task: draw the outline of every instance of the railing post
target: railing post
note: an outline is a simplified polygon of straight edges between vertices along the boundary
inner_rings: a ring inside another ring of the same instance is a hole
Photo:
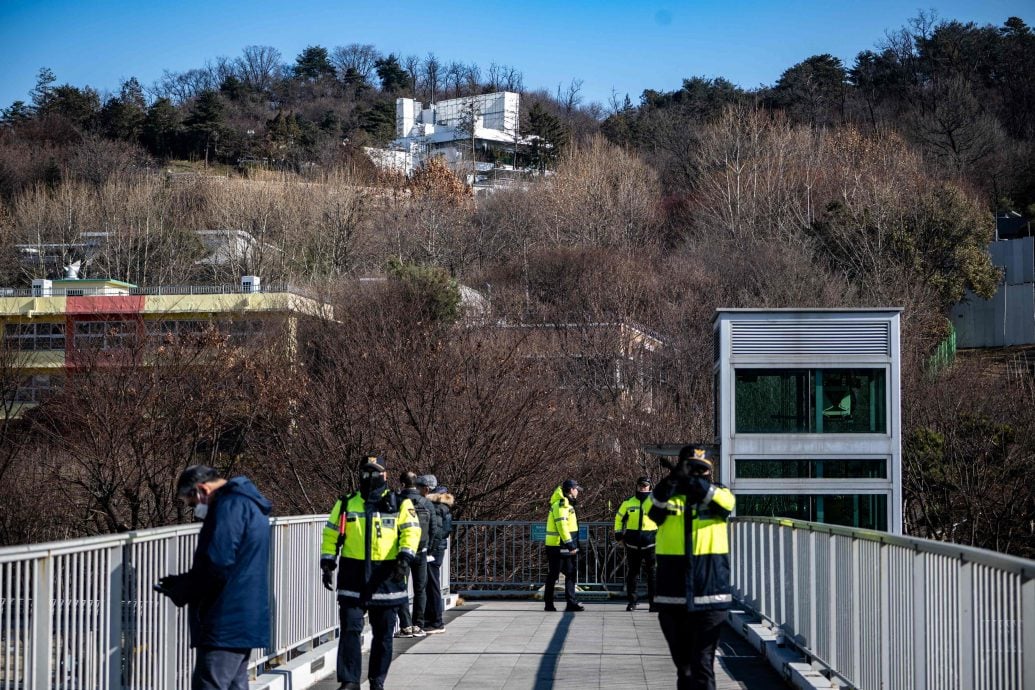
[[[913,627],[912,625],[914,690],[927,690],[927,676],[926,613],[926,558],[924,553],[917,551],[913,553],[912,584],[912,593]]]
[[[959,622],[958,627],[959,655],[957,659],[959,675],[959,688],[970,688],[977,687],[975,674],[974,653],[975,649],[974,640],[974,622],[973,589],[974,563],[963,562],[959,565],[957,584],[958,590],[957,594],[958,600]]]
[[[123,579],[125,571],[123,564],[130,546],[126,542],[118,546],[107,549],[108,581],[108,634],[106,658],[108,677],[108,687],[112,690],[122,689],[122,675],[124,648],[122,640],[123,612]]]
[[[163,677],[156,680],[160,683],[159,687],[165,690],[176,690],[177,650],[175,644],[168,644],[164,651],[165,660]],[[165,616],[165,639],[172,641],[177,639],[177,616],[174,606],[168,597],[162,597],[161,602]],[[166,551],[166,562],[165,573],[179,573],[179,552],[182,540],[178,538],[170,539]],[[145,582],[144,586],[148,586]]]
[[[852,669],[851,679],[856,683],[861,682],[862,674],[862,654],[863,646],[862,635],[860,634],[862,617],[861,608],[860,580],[862,571],[860,560],[860,542],[853,537],[850,543],[852,564],[851,569],[852,582],[851,603],[851,623]]]
[[[892,584],[890,580],[890,548],[886,543],[881,543],[879,549],[879,557],[880,561],[879,568],[880,581],[879,586],[880,614],[880,676],[882,688],[891,688],[891,648],[890,595]]]
[[[837,555],[837,545],[836,538],[829,534],[824,534],[827,545],[827,589],[825,603],[827,609],[827,629],[828,633],[826,659],[835,669],[840,669],[844,660],[838,652],[838,634],[839,618],[837,608],[837,596],[839,592],[839,585]]]
[[[1035,579],[1022,580],[1021,589],[1021,601],[1020,614],[1022,618],[1021,642],[1020,649],[1021,658],[1022,688],[1035,688]]]
[[[32,690],[50,690],[52,677],[53,637],[52,633],[53,615],[53,580],[54,556],[46,555],[36,560],[33,566],[34,594],[32,625]]]
[[[818,599],[816,545],[817,533],[810,530],[808,534],[809,562],[810,566],[809,571],[809,601],[811,602],[810,613],[808,643],[809,648],[813,649],[817,649],[818,643],[817,639],[818,633]]]

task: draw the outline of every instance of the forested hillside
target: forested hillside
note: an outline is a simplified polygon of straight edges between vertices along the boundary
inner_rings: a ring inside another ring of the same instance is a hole
[[[374,46],[310,47],[287,64],[275,48],[257,46],[145,87],[131,78],[113,94],[63,83],[44,69],[29,100],[5,108],[0,135],[0,285],[25,285],[43,269],[26,263],[15,245],[74,244],[83,232],[106,232],[110,238],[87,272],[140,284],[234,283],[241,274],[307,285],[336,306],[336,322],[304,325],[305,368],[276,360],[277,346],[245,359],[217,339],[209,356],[223,364],[202,376],[185,364],[191,352],[167,352],[178,385],[154,372],[119,371],[55,397],[30,424],[7,419],[0,468],[0,539],[8,543],[163,524],[180,517],[168,494],[171,480],[189,462],[209,461],[259,477],[282,513],[322,511],[352,482],[354,453],[382,447],[397,464],[435,473],[458,494],[461,517],[538,519],[557,477],[578,476],[585,486],[585,515],[604,519],[638,474],[658,471],[638,450],[644,443],[711,437],[711,319],[716,307],[902,307],[907,531],[1035,556],[1035,489],[1027,477],[1035,459],[1035,389],[1030,378],[1008,381],[969,361],[938,370],[928,360],[948,331],[947,308],[968,290],[991,296],[1000,278],[986,252],[997,210],[1035,211],[1035,35],[1019,18],[985,27],[920,17],[846,65],[826,54],[789,66],[773,86],[750,90],[723,80],[689,76],[675,92],[647,90],[604,106],[583,103],[577,78],[555,92],[529,90],[517,67],[467,65],[381,54]],[[444,167],[433,164],[409,180],[379,176],[361,149],[392,139],[395,97],[440,98],[506,89],[522,92],[522,133],[542,135],[556,154],[551,176],[478,198]],[[635,323],[665,343],[652,363],[650,404],[601,385],[594,370],[574,371],[561,388],[498,330],[471,327],[456,304],[458,282],[480,291],[488,306],[479,324],[582,324]],[[195,230],[244,229],[263,250],[224,265],[206,264]],[[93,421],[75,416],[82,409],[99,410]],[[358,278],[386,277],[376,288]]]

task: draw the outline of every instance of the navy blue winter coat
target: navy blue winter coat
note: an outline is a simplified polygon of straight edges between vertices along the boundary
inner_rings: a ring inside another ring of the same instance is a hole
[[[191,646],[244,649],[265,647],[270,644],[269,575],[270,526],[268,518],[272,505],[247,478],[241,476],[231,479],[213,494],[209,502],[209,511],[200,533],[191,569],[187,575],[190,589],[189,612]]]

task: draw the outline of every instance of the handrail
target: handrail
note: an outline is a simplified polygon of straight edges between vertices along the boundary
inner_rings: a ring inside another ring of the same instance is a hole
[[[58,287],[43,289],[31,287],[25,288],[0,288],[0,297],[51,297],[74,296],[139,296],[218,295],[265,294],[288,293],[315,300],[320,299],[312,290],[291,284],[273,284],[247,288],[231,284],[205,285],[182,285],[116,288],[107,286],[93,287],[77,287],[63,284]]]
[[[799,648],[809,657],[860,689],[935,688],[966,690],[973,688],[1035,688],[1035,562],[966,546],[852,528],[777,518],[740,517],[731,519],[731,550],[734,594],[740,603],[771,623],[781,640]]]
[[[451,565],[451,581],[454,587],[470,590],[494,590],[517,589],[528,591],[544,584],[547,571],[544,543],[545,520],[479,521],[454,521],[454,546]],[[613,541],[613,522],[581,522],[580,527],[584,532],[577,564],[579,585],[607,589],[619,589],[623,586],[625,570],[624,548]]]
[[[768,524],[776,524],[819,533],[844,536],[852,538],[911,548],[920,551],[952,557],[957,557],[966,562],[977,563],[1021,575],[1026,578],[1035,578],[1035,561],[976,547],[904,535],[897,535],[879,531],[784,518],[754,517],[731,518],[731,522],[746,521]]]
[[[189,569],[200,525],[186,524],[63,541],[0,548],[0,688],[16,687],[31,690],[72,687],[105,690],[170,690],[189,687],[194,652],[188,648],[187,614],[151,588],[160,577]],[[270,564],[271,646],[254,652],[249,666],[257,668],[307,649],[334,634],[338,624],[335,595],[320,586],[319,551],[327,514],[270,518],[271,541]],[[448,569],[443,570],[443,585],[448,587]]]

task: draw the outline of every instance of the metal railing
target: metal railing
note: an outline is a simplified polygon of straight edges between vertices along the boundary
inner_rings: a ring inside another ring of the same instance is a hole
[[[0,549],[0,690],[188,689],[194,653],[189,649],[186,613],[151,588],[162,576],[188,570],[200,526],[184,525],[83,539]],[[271,620],[271,647],[253,652],[252,668],[308,650],[338,627],[334,594],[320,586],[319,556],[321,533],[327,515],[271,518],[270,592]]]
[[[217,285],[181,285],[119,288],[106,286],[96,287],[72,287],[65,285],[55,288],[0,288],[0,297],[51,297],[74,296],[152,296],[171,295],[175,296],[206,295],[221,295],[289,293],[319,301],[320,297],[314,290],[290,284],[273,284],[247,288],[236,284],[219,284]]]
[[[451,584],[457,588],[477,590],[529,590],[545,584],[547,565],[543,539],[536,531],[544,526],[544,521],[456,521],[455,526],[451,564]],[[578,585],[609,588],[622,587],[625,570],[624,549],[613,541],[613,522],[591,522],[580,525],[586,530],[585,538],[581,539],[578,560]]]
[[[960,545],[870,531],[774,518],[736,518],[730,521],[734,592],[740,602],[774,624],[784,638],[858,688],[891,690],[1035,688],[1035,562]]]

